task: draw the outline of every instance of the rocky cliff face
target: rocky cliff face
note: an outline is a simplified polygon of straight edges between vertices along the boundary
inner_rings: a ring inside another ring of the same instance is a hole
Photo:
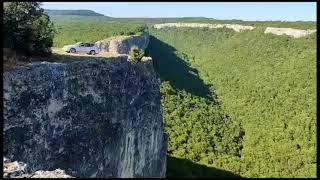
[[[33,173],[27,173],[25,169],[26,169],[27,164],[24,164],[26,163],[16,161],[12,162],[4,157],[3,168],[3,178],[73,178],[73,177],[66,174],[64,170],[58,169],[57,169],[53,171],[46,171],[40,170]]]
[[[160,101],[159,80],[154,72],[151,58],[138,63],[127,61],[127,57],[118,57],[113,59],[99,60],[89,60],[67,64],[55,63],[45,63],[31,64],[16,68],[4,74],[4,156],[13,161],[21,161],[27,164],[27,172],[34,172],[38,170],[51,171],[59,168],[65,170],[70,175],[76,177],[164,177],[166,170],[166,146],[163,127],[162,110]]]
[[[165,23],[163,24],[156,24],[155,23],[154,28],[159,29],[169,27],[178,27],[176,28],[183,27],[199,28],[203,28],[205,27],[210,29],[225,28],[231,29],[237,32],[242,32],[246,30],[252,30],[256,27],[250,26],[246,26],[235,24],[218,24],[200,23]]]
[[[295,38],[298,38],[306,36],[312,34],[316,32],[316,29],[310,30],[305,30],[289,28],[281,28],[267,27],[264,33],[267,34],[269,33],[277,35],[286,35],[291,36]]]
[[[210,29],[225,28],[231,29],[237,32],[242,32],[248,30],[252,30],[256,28],[252,26],[245,26],[237,24],[219,24],[199,23],[164,23],[162,24],[156,24],[153,26],[155,29],[159,29],[171,27],[179,28],[182,27],[199,28],[203,28],[205,27]],[[289,28],[283,28],[267,27],[264,32],[265,34],[272,33],[270,34],[281,35],[286,35],[290,36],[294,38],[298,38],[306,36],[312,34],[316,32],[316,29],[310,30],[305,30]]]
[[[144,49],[143,50],[147,48],[149,41],[149,34],[146,32],[145,32],[140,35],[126,36],[120,36],[108,38],[100,41],[97,41],[96,44],[100,51],[102,52],[106,52],[118,54],[129,54],[131,47],[135,45],[136,46],[140,49]]]

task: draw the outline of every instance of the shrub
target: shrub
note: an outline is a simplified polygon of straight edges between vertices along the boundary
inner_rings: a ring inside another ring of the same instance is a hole
[[[132,46],[134,47],[131,47],[129,54],[129,56],[133,58],[134,60],[138,62],[142,60],[140,59],[142,59],[144,55],[144,51],[142,50],[138,50],[140,49],[136,46]]]
[[[146,24],[145,26],[138,26],[136,30],[138,32],[144,32],[147,28]]]

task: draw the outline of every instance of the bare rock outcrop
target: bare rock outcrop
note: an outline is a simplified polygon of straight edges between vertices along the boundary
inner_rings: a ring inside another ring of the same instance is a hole
[[[75,178],[71,176],[66,174],[64,170],[58,169],[57,169],[53,171],[45,171],[41,170],[37,171],[30,176],[32,178]]]
[[[129,54],[129,52],[132,46],[136,46],[140,49],[144,50],[147,48],[149,41],[149,36],[148,32],[144,32],[140,35],[124,36],[118,36],[112,37],[102,40],[98,41],[95,43],[99,49],[101,53],[105,52],[113,54]]]
[[[210,29],[225,28],[231,29],[237,32],[242,32],[246,30],[252,30],[256,27],[250,26],[246,26],[235,24],[218,24],[200,23],[165,23],[163,24],[156,24],[155,23],[154,28],[159,29],[169,27],[186,27],[199,28],[203,28],[205,27]]]
[[[267,34],[269,33],[277,35],[286,35],[291,36],[295,38],[298,38],[306,36],[316,32],[316,29],[310,30],[305,30],[289,28],[279,28],[271,27],[267,27],[264,33]]]
[[[39,170],[33,173],[27,173],[26,170],[27,164],[24,164],[26,163],[16,161],[12,162],[4,157],[3,168],[3,178],[73,178],[73,177],[65,173],[65,171],[60,169],[57,169],[53,171],[47,171]]]
[[[27,163],[26,170],[30,174],[41,170],[42,175],[47,171],[53,171],[57,169],[64,169],[68,175],[75,177],[165,177],[166,167],[166,144],[164,136],[162,109],[160,100],[159,79],[153,69],[151,58],[146,58],[141,62],[128,61],[126,56],[106,59],[85,60],[66,64],[62,63],[40,63],[30,64],[15,68],[5,73],[3,79],[4,107],[4,156],[11,160]]]
[[[201,28],[207,28],[211,29],[222,28],[226,28],[231,29],[237,32],[242,32],[248,30],[252,30],[256,28],[252,26],[245,26],[237,24],[219,24],[199,23],[165,23],[161,24],[156,24],[152,27],[159,29],[170,27],[175,27],[177,28],[182,27]],[[272,33],[270,34],[281,35],[287,35],[296,38],[298,38],[306,36],[316,32],[316,29],[309,30],[305,30],[289,28],[283,28],[267,27],[264,32],[265,34]]]

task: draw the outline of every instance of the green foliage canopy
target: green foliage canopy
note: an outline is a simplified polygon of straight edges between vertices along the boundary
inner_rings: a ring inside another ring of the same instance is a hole
[[[11,48],[19,52],[29,54],[35,54],[50,53],[55,31],[53,23],[50,20],[49,16],[43,13],[43,9],[40,7],[40,3],[34,2],[4,2],[4,24],[3,28],[4,40],[4,47]]]
[[[120,20],[104,16],[88,16],[66,15],[56,15],[50,16],[57,29],[57,33],[53,41],[53,47],[62,47],[68,44],[73,44],[77,42],[94,42],[114,36],[125,35],[132,35],[140,33],[145,30],[145,25],[142,21],[138,21]]]
[[[168,28],[158,30],[150,28],[150,32],[158,41],[151,40],[149,46],[152,50],[150,54],[154,60],[156,69],[163,78],[161,88],[166,132],[169,140],[168,155],[183,158],[202,164],[230,171],[245,177],[316,177],[316,34],[296,39],[288,36],[280,36],[269,34],[264,34],[261,29],[239,33],[226,29],[218,29]],[[199,78],[203,80],[203,83],[184,83],[185,86],[194,86],[199,89],[209,84],[213,85],[210,89],[211,94],[217,97],[218,105],[204,102],[211,102],[194,95],[191,91],[185,93],[185,89],[169,85],[178,82],[184,82],[186,75],[181,65],[169,63],[176,60],[197,70]],[[166,52],[177,54],[175,58]],[[167,67],[170,65],[177,65],[174,67]],[[160,46],[159,42],[165,45]]]

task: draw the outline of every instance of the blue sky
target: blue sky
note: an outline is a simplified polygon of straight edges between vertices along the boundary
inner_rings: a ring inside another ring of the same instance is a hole
[[[297,21],[316,21],[316,2],[196,2],[198,3],[192,2],[43,2],[42,7],[46,9],[82,9],[91,10],[112,17],[205,17],[219,19],[230,19],[253,20],[261,21],[266,20]]]

